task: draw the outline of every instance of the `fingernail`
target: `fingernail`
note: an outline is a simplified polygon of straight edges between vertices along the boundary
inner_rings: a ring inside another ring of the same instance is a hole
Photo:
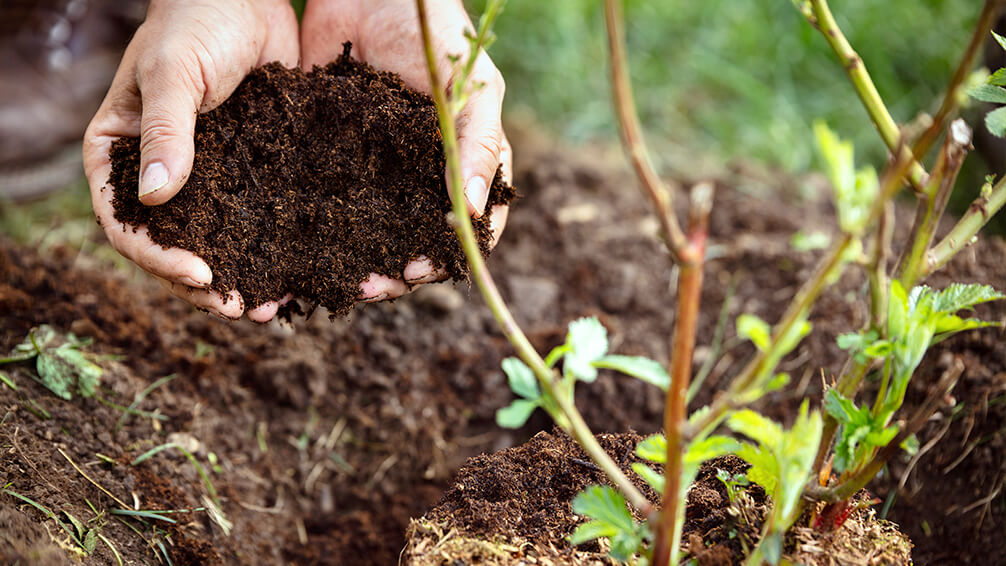
[[[160,161],[154,161],[147,165],[142,175],[139,186],[139,196],[141,197],[154,192],[164,187],[169,182],[169,173],[166,167]]]
[[[405,280],[407,284],[413,285],[422,284],[434,281],[438,278],[438,274],[434,272],[412,279]]]
[[[195,287],[203,288],[207,287],[211,284],[213,279],[211,269],[204,263],[200,262],[196,262],[196,264],[190,272],[189,276],[183,276],[182,278],[190,283],[186,283]]]
[[[187,276],[181,276],[179,281],[188,286],[198,288],[204,288],[208,284],[201,283]]]
[[[465,188],[465,195],[469,205],[475,210],[475,217],[481,217],[484,212],[488,197],[488,189],[485,180],[477,175],[469,180]]]
[[[385,292],[370,298],[362,299],[361,302],[368,303],[372,303],[382,301],[388,298],[389,294]]]

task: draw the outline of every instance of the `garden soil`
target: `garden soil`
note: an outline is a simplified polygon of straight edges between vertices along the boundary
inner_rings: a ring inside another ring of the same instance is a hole
[[[69,536],[53,520],[9,492],[32,499],[69,524],[66,512],[100,532],[129,563],[157,563],[166,551],[173,564],[396,564],[410,522],[451,497],[452,479],[468,458],[519,444],[551,425],[539,414],[521,431],[500,430],[493,422],[494,411],[511,400],[499,360],[512,352],[477,293],[464,286],[425,285],[395,303],[363,305],[344,320],[317,316],[284,324],[227,323],[207,316],[166,294],[144,274],[124,275],[94,254],[63,248],[39,250],[0,242],[0,352],[21,341],[32,327],[44,323],[94,339],[91,350],[105,355],[101,399],[123,407],[161,376],[177,376],[136,402],[137,415],[93,399],[60,400],[32,380],[28,365],[4,366],[17,391],[0,384],[0,502],[0,563],[72,564]],[[569,319],[596,314],[609,329],[614,352],[665,358],[673,314],[673,268],[660,249],[656,224],[617,155],[565,151],[511,128],[518,158],[514,182],[525,197],[514,206],[505,235],[488,263],[534,344],[543,349],[560,344]],[[883,501],[894,495],[887,517],[899,523],[914,542],[916,564],[993,564],[1006,562],[1001,536],[1005,527],[1003,431],[1006,421],[1006,343],[999,329],[970,332],[941,344],[927,357],[909,403],[918,402],[953,355],[967,366],[949,407],[920,434],[921,457],[899,459],[871,489]],[[794,184],[782,178],[768,196],[742,184],[719,182],[695,364],[709,359],[717,318],[729,294],[728,315],[750,312],[772,321],[813,268],[816,252],[794,252],[788,241],[798,229],[833,230],[831,206],[817,199],[802,202]],[[789,419],[803,395],[815,396],[843,360],[834,336],[862,323],[867,311],[849,295],[862,284],[850,275],[826,295],[811,318],[820,334],[800,346],[781,368],[793,374],[793,387],[765,399],[764,408],[774,418]],[[578,388],[578,401],[595,431],[650,433],[659,428],[661,397],[642,383],[605,373],[595,383]],[[132,460],[166,441],[186,447],[204,465],[232,528],[229,535],[204,511],[172,513],[173,523],[108,514],[121,505],[141,509],[190,509],[204,506],[207,487],[181,452],[168,449],[133,467]],[[1006,245],[992,240],[969,249],[932,283],[984,281],[1006,290]],[[696,403],[705,401],[751,353],[727,324],[723,348]],[[84,564],[114,564],[113,553],[101,539]],[[983,307],[981,315],[1002,321],[1003,306]],[[565,533],[554,533],[553,544],[562,551]]]
[[[445,188],[445,165],[434,103],[429,96],[407,88],[397,75],[379,71],[350,57],[348,42],[338,60],[307,73],[272,63],[252,71],[231,97],[215,109],[198,117],[195,130],[195,161],[183,191],[166,203],[152,207],[141,204],[137,196],[140,161],[139,138],[122,138],[112,143],[110,180],[116,219],[128,226],[149,226],[148,235],[157,244],[191,250],[207,262],[214,274],[212,288],[224,295],[237,288],[248,309],[290,294],[343,316],[356,303],[360,285],[372,272],[401,280],[408,261],[422,255],[454,281],[468,277],[464,256],[446,216],[452,207]],[[510,201],[515,194],[497,170],[485,210]],[[488,253],[492,233],[488,214],[472,222],[484,254]]]

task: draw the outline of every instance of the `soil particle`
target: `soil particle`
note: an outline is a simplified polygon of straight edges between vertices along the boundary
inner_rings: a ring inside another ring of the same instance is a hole
[[[455,281],[467,278],[467,266],[447,217],[450,207],[445,182],[445,164],[435,108],[430,97],[406,87],[396,75],[379,71],[350,57],[350,44],[335,62],[306,73],[273,63],[252,71],[226,103],[196,119],[194,168],[181,192],[165,204],[149,207],[140,203],[136,190],[139,172],[139,139],[115,140],[111,150],[114,217],[128,226],[148,226],[150,238],[161,246],[188,249],[205,260],[215,274],[212,288],[222,293],[238,289],[248,309],[291,293],[342,316],[358,301],[359,286],[371,272],[402,280],[406,263],[423,255]],[[515,193],[496,172],[486,210],[509,202]],[[490,248],[491,230],[488,213],[473,222],[484,254]]]

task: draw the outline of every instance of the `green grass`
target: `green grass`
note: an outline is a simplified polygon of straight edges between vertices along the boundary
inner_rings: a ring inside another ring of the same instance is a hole
[[[803,19],[788,0],[664,0],[657,2],[630,0],[626,4],[627,37],[636,98],[658,161],[672,172],[689,177],[703,174],[694,170],[696,156],[712,160],[753,159],[794,171],[809,170],[814,160],[811,121],[823,117],[842,136],[853,140],[861,156],[877,162],[886,155],[844,74],[822,38]],[[530,108],[547,126],[568,140],[616,139],[608,89],[604,28],[600,2],[580,0],[537,2],[510,0],[496,26],[498,40],[489,51],[507,79],[507,109]],[[944,0],[893,2],[882,0],[845,0],[832,6],[845,33],[864,59],[895,119],[902,123],[912,120],[920,110],[934,111],[943,88],[967,42],[981,3]],[[480,10],[484,0],[466,2],[472,14]]]

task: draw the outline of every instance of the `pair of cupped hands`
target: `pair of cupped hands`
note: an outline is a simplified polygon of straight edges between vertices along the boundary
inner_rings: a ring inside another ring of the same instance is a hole
[[[141,202],[152,207],[166,202],[183,189],[193,164],[195,117],[216,107],[228,98],[252,69],[273,61],[306,69],[332,61],[341,53],[343,41],[352,41],[354,56],[378,69],[398,73],[408,86],[424,92],[431,92],[415,0],[312,0],[307,3],[300,26],[288,0],[152,0],[146,18],[126,50],[109,91],[85,133],[83,159],[96,215],[114,249],[160,280],[175,295],[204,310],[228,319],[248,318],[261,323],[272,319],[288,296],[247,310],[236,289],[224,296],[209,288],[213,275],[206,262],[187,250],[161,247],[150,240],[146,227],[125,226],[113,218],[112,191],[105,189],[111,169],[109,153],[111,142],[120,137],[139,137],[141,154],[138,192]],[[495,242],[506,222],[506,206],[485,210],[489,188],[500,163],[506,180],[511,178],[511,156],[500,118],[504,88],[502,76],[484,52],[478,57],[471,80],[485,84],[474,92],[458,118],[459,143],[468,212],[477,217],[489,212]],[[426,6],[442,81],[450,78],[453,67],[449,56],[467,56],[470,47],[462,32],[473,27],[460,0],[427,0]],[[418,284],[442,280],[445,275],[422,256],[411,261],[400,279],[374,273],[360,285],[360,301],[374,301],[398,297]]]

